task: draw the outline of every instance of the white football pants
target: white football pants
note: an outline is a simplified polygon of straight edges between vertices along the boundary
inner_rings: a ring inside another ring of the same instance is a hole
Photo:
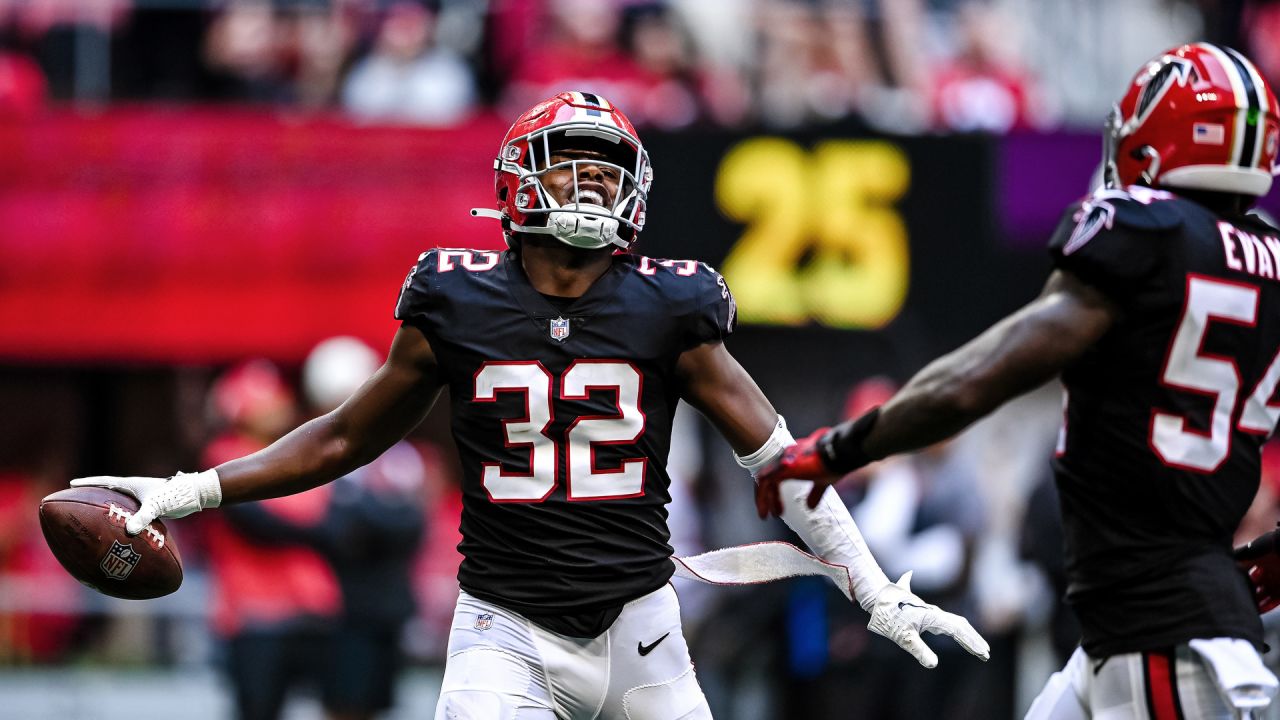
[[[697,681],[680,622],[679,605],[674,589],[669,584],[626,605],[613,625],[600,636],[590,639],[569,638],[543,629],[518,614],[461,592],[457,603],[448,645],[447,662],[435,720],[710,720],[710,710]]]
[[[1266,669],[1255,649],[1247,641],[1221,638],[1179,645],[1171,652],[1139,652],[1116,655],[1103,659],[1092,658],[1078,647],[1062,670],[1053,674],[1026,714],[1026,720],[1233,720],[1259,717],[1276,691],[1276,678]]]

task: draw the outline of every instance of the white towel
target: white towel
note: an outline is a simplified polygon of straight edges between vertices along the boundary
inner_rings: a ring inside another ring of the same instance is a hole
[[[1189,642],[1190,647],[1205,659],[1223,696],[1236,708],[1244,710],[1266,708],[1280,688],[1280,682],[1270,670],[1265,667],[1259,654],[1249,642],[1241,639],[1225,638],[1194,639]]]
[[[846,597],[852,601],[852,581],[847,567],[826,562],[787,542],[763,542],[753,544],[724,548],[693,556],[672,558],[676,576],[716,585],[760,584],[793,577],[810,575],[828,577]]]

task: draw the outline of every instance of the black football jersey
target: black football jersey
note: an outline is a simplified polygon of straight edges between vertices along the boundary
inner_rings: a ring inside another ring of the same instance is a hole
[[[1229,636],[1261,643],[1261,625],[1245,580],[1231,559],[1232,535],[1259,487],[1261,446],[1275,428],[1280,408],[1275,392],[1280,371],[1280,244],[1276,230],[1253,216],[1219,216],[1198,203],[1160,191],[1132,187],[1128,191],[1104,190],[1068,210],[1050,245],[1055,265],[1105,292],[1121,311],[1121,318],[1099,342],[1062,373],[1066,391],[1063,430],[1054,464],[1064,520],[1069,602],[1081,620],[1084,650],[1096,656],[1166,647],[1195,638]]]
[[[675,371],[681,353],[700,344],[724,339],[733,330],[736,306],[721,275],[699,262],[659,260],[628,254],[615,255],[612,267],[579,299],[557,302],[538,293],[524,274],[518,253],[438,249],[424,253],[406,280],[396,310],[397,319],[422,331],[432,346],[451,396],[452,428],[464,475],[460,583],[469,593],[526,614],[583,613],[617,607],[664,584],[673,572],[665,505],[670,499],[666,464],[679,389]]]

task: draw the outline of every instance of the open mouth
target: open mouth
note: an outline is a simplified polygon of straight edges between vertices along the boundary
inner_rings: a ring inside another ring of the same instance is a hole
[[[605,204],[603,194],[591,189],[579,189],[576,193],[570,200],[573,204],[595,204],[603,207]]]

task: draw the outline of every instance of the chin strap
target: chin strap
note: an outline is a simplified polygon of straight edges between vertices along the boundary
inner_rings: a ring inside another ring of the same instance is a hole
[[[586,212],[562,210],[549,212],[547,226],[530,226],[517,224],[504,214],[496,210],[485,208],[472,208],[471,216],[497,219],[503,222],[505,228],[512,232],[549,235],[573,247],[584,249],[599,249],[612,244],[627,249],[627,243],[618,236],[619,221],[608,215],[606,210],[600,206],[584,204]]]

